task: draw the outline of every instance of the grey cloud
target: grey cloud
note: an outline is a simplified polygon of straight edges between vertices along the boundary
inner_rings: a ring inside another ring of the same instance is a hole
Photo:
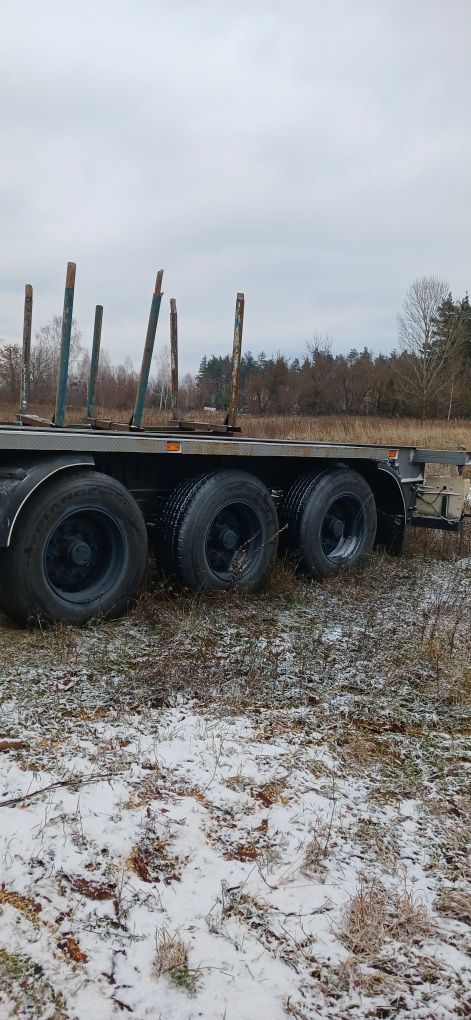
[[[0,335],[19,339],[23,282],[35,284],[34,326],[38,327],[60,309],[66,260],[77,260],[76,314],[82,329],[90,336],[95,302],[105,304],[103,341],[114,358],[139,357],[156,268],[165,266],[165,296],[177,296],[181,318],[182,368],[196,369],[202,353],[229,349],[235,291],[247,293],[245,348],[300,354],[313,331],[329,332],[338,351],[365,345],[386,351],[396,344],[396,314],[408,284],[417,275],[435,273],[446,278],[459,296],[468,286],[470,143],[467,117],[471,95],[468,50],[471,10],[467,0],[398,2],[297,0],[291,5],[243,0],[234,8],[213,2],[167,4],[145,0],[71,4],[19,0],[3,10],[0,50],[2,157],[0,165]],[[167,308],[164,304],[158,343],[167,341]]]

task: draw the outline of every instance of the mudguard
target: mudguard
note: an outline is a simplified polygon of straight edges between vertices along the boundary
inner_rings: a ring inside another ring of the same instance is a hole
[[[94,459],[92,455],[84,453],[57,455],[33,460],[31,457],[15,457],[14,461],[0,465],[0,548],[4,548],[9,546],[14,528],[19,521],[21,510],[33,493],[53,476],[60,472],[79,467],[94,467]]]

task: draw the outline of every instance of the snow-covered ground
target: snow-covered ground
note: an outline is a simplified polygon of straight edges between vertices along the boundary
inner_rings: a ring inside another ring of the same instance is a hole
[[[360,574],[318,585],[281,572],[268,591],[255,598],[192,599],[157,589],[127,620],[81,631],[60,627],[48,632],[23,632],[5,623],[0,632],[3,695],[0,749],[0,1017],[84,1020],[131,1015],[138,1020],[264,1020],[371,1017],[449,1018],[471,1016],[471,761],[470,564],[410,557],[397,561],[375,556]]]

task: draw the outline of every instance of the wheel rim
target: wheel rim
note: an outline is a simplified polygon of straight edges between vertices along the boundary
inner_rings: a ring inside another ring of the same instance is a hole
[[[329,561],[336,564],[349,561],[358,551],[363,543],[365,532],[365,515],[362,501],[352,494],[345,494],[332,501],[328,508],[321,525],[320,540],[322,551]]]
[[[231,502],[219,509],[210,522],[206,530],[205,543],[206,560],[213,574],[222,581],[232,581],[246,574],[253,563],[255,557],[261,547],[261,523],[257,514],[251,506],[242,502]]]
[[[125,540],[120,524],[109,512],[87,507],[64,515],[53,527],[45,543],[43,561],[44,574],[51,589],[65,601],[84,604],[88,603],[112,590],[121,576],[125,555]]]

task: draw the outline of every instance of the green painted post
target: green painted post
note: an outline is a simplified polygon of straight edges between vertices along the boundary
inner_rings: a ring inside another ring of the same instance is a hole
[[[22,378],[20,413],[24,414],[27,411],[30,397],[31,373],[31,343],[32,321],[33,289],[30,284],[25,284],[25,291],[23,337]]]
[[[161,285],[162,287],[163,270],[159,270],[157,274],[156,283],[152,300],[140,375],[134,410],[130,423],[130,427],[140,428],[143,416],[145,400],[158,320],[162,296]]]
[[[65,411],[67,397],[69,361],[72,323],[76,265],[69,261],[67,268],[62,325],[61,346],[55,410],[54,421],[55,426],[60,428],[64,425]]]
[[[96,305],[94,327],[91,359],[87,395],[87,405],[86,412],[88,418],[93,418],[95,409],[95,387],[98,369],[100,348],[103,313],[103,306]]]

